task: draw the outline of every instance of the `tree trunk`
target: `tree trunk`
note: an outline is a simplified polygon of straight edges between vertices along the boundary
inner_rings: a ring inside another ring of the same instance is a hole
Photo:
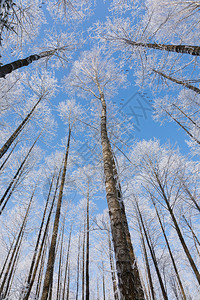
[[[56,196],[57,191],[60,177],[61,173],[61,168],[57,179],[54,195],[52,202],[47,220],[45,227],[43,236],[40,247],[39,252],[38,250],[37,261],[35,257],[33,257],[31,266],[34,265],[34,270],[30,270],[29,273],[30,276],[31,274],[31,278],[29,280],[27,289],[26,293],[23,298],[23,300],[28,300],[31,292],[32,287],[34,283],[40,261],[47,236],[48,231],[52,213]]]
[[[43,290],[41,298],[41,300],[47,300],[48,296],[49,288],[53,280],[53,273],[55,258],[55,251],[56,243],[58,232],[59,223],[61,211],[62,199],[66,173],[69,148],[70,143],[71,131],[70,126],[69,128],[69,132],[67,146],[62,176],[61,182],[58,199],[54,223],[52,236],[48,259],[46,272],[44,281]]]
[[[29,271],[28,277],[26,282],[24,286],[25,286],[25,295],[27,291],[30,284],[31,278],[33,273],[33,269],[35,264],[36,258],[38,251],[40,241],[42,233],[44,223],[47,210],[47,209],[49,202],[51,192],[54,179],[55,173],[52,177],[51,184],[50,182],[49,192],[47,198],[46,204],[44,210],[42,219],[39,231],[37,238],[36,244],[35,246],[33,255],[30,268]],[[24,295],[24,292],[23,293]]]
[[[135,42],[131,40],[124,38],[121,39],[125,42],[125,43],[134,47],[142,47],[154,49],[163,50],[171,52],[181,53],[188,54],[196,56],[199,56],[200,54],[200,48],[199,46],[185,45],[168,45],[164,44],[148,43]]]
[[[110,232],[108,228],[107,227],[108,237],[109,252],[109,256],[111,272],[113,287],[114,298],[115,300],[119,300],[117,285],[117,282],[115,274],[115,269],[113,256],[112,251],[112,249],[110,237]]]
[[[187,300],[186,297],[184,289],[181,281],[177,267],[171,250],[166,234],[160,217],[154,200],[152,198],[152,202],[155,208],[156,212],[159,222],[160,225],[163,233],[163,235],[165,239],[166,244],[171,258],[172,262],[176,275],[178,281],[182,296],[184,300]]]
[[[39,99],[28,114],[18,127],[6,142],[2,147],[0,150],[0,158],[4,155],[11,145],[25,126],[27,124],[36,108],[43,98],[42,95]]]
[[[151,295],[151,297],[153,300],[157,299],[155,297],[155,293],[154,289],[153,282],[152,278],[151,273],[149,262],[146,248],[144,239],[141,226],[140,222],[138,222],[139,227],[140,231],[141,238],[143,251],[144,253],[145,263],[146,265],[147,275],[149,283]]]
[[[84,226],[83,239],[82,258],[82,300],[86,299],[85,298],[84,295],[85,297],[85,232],[86,228],[85,219],[84,221]]]
[[[156,176],[157,181],[159,185],[163,198],[167,206],[167,208],[169,212],[175,228],[181,243],[185,253],[189,261],[193,271],[200,286],[200,275],[198,270],[194,261],[186,244],[180,229],[175,216],[168,200],[164,190],[160,181],[157,174],[155,174]]]
[[[48,234],[46,234],[45,237],[42,250],[40,263],[40,267],[39,269],[37,281],[35,295],[36,295],[36,299],[39,299],[40,291],[41,291],[42,281],[43,274],[44,270],[45,260],[47,249],[47,245],[48,245],[47,241],[48,237]]]
[[[192,234],[193,238],[198,244],[200,247],[200,243],[192,227],[187,220],[183,214],[183,218],[186,223]]]
[[[20,172],[24,166],[28,158],[40,136],[42,132],[40,132],[40,133],[29,150],[24,159],[20,165],[20,166],[14,176],[5,192],[2,197],[0,201],[0,205],[3,205],[1,209],[0,211],[0,215],[1,215],[11,195],[10,193],[9,195],[4,203],[4,205],[3,202],[8,193],[15,181],[17,182],[19,179],[22,173],[22,171],[20,174]],[[12,193],[13,191],[15,189],[12,189]],[[18,180],[17,178],[18,176]]]
[[[169,79],[169,80],[178,84],[182,85],[182,86],[192,90],[197,93],[200,94],[200,89],[196,87],[191,85],[186,82],[173,78],[172,77],[161,72],[154,69],[153,70],[154,72],[160,75],[165,78]]]
[[[100,98],[102,106],[101,121],[101,140],[103,155],[104,167],[106,194],[110,218],[112,235],[115,254],[118,279],[120,295],[123,300],[129,300],[144,299],[143,289],[139,278],[135,278],[134,273],[132,266],[132,262],[129,247],[127,241],[127,236],[125,228],[124,219],[122,216],[122,210],[121,206],[122,198],[119,199],[119,194],[118,183],[116,177],[114,173],[114,168],[115,164],[113,156],[109,139],[107,135],[106,120],[106,104],[104,99],[104,95],[101,91],[99,86],[100,94]]]
[[[35,188],[32,194],[26,211],[21,227],[16,240],[14,248],[5,273],[0,288],[0,296],[5,297],[8,290],[10,280],[12,275],[12,271],[16,261],[17,255],[21,246],[22,241],[24,233],[25,225],[26,227],[27,220],[32,202],[34,195],[36,187]],[[7,280],[7,286],[5,291],[3,293],[5,286]],[[9,274],[10,272],[10,276]],[[7,279],[8,277],[8,281]]]
[[[0,167],[0,171],[1,171],[10,157],[18,143],[18,141],[17,141],[8,155],[4,161],[1,165]]]
[[[7,264],[9,258],[12,250],[13,248],[13,246],[15,242],[17,237],[16,236],[18,235],[16,235],[13,240],[11,244],[5,260],[1,270],[0,277],[0,281],[5,270],[5,268]]]
[[[70,265],[69,263],[68,270],[68,274],[67,287],[67,291],[66,300],[69,300],[70,284]]]
[[[65,300],[65,296],[66,284],[67,276],[67,272],[69,272],[68,268],[69,262],[70,245],[71,241],[72,225],[71,226],[69,236],[68,244],[67,253],[66,264],[65,268],[64,283],[63,289],[62,300]]]
[[[89,300],[89,292],[90,294],[89,287],[89,180],[88,182],[87,197],[86,214],[86,295],[85,299],[88,300]]]
[[[55,299],[60,300],[61,290],[62,274],[62,269],[63,253],[63,244],[64,234],[65,224],[65,220],[64,218],[63,225],[61,239],[60,253],[59,264],[58,278],[57,285],[57,298]]]
[[[195,206],[195,207],[198,211],[199,212],[200,212],[200,208],[199,204],[198,204],[188,188],[185,184],[184,182],[181,182],[183,185],[185,191],[188,195],[192,201]]]
[[[77,263],[77,273],[76,284],[77,282],[76,289],[76,300],[78,300],[79,286],[79,281],[80,265],[80,247],[81,249],[80,244],[80,236],[81,228],[79,234],[78,246],[78,250]]]
[[[106,300],[106,297],[105,284],[104,269],[104,265],[102,260],[102,281],[103,295],[103,300]]]
[[[144,223],[143,218],[140,211],[139,206],[137,202],[137,200],[135,200],[136,205],[138,214],[138,223],[140,222],[141,225],[143,229],[147,244],[149,248],[152,258],[157,275],[159,282],[163,297],[163,299],[168,300],[167,292],[166,292],[162,278],[160,272],[154,250],[150,242],[149,237],[146,230]]]
[[[193,140],[199,144],[200,144],[200,141],[193,136],[179,121],[173,117],[171,113],[170,113],[166,110],[164,110],[167,114],[168,115],[183,129]]]
[[[31,55],[23,59],[20,59],[7,64],[0,67],[0,78],[5,78],[6,75],[12,72],[17,69],[21,68],[25,66],[27,66],[33,62],[45,57],[52,56],[60,49],[53,49],[55,50],[51,50],[43,52],[42,52],[38,54]]]

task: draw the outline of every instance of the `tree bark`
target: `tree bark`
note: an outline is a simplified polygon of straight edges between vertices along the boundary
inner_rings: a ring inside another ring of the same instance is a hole
[[[27,221],[28,216],[30,211],[30,209],[33,199],[36,187],[35,188],[32,194],[26,211],[21,227],[16,240],[14,248],[12,252],[11,258],[10,258],[8,266],[7,266],[5,274],[0,287],[0,296],[5,298],[8,290],[9,284],[10,279],[11,279],[13,267],[16,261],[17,255],[21,246],[22,238],[23,240],[24,231]],[[3,291],[6,283],[7,280],[7,285],[5,291]],[[8,281],[7,279],[8,277]]]
[[[71,130],[69,126],[69,130],[67,146],[64,164],[61,182],[58,199],[54,223],[52,236],[47,265],[47,268],[44,281],[43,290],[41,298],[41,300],[47,300],[49,291],[49,288],[53,280],[53,273],[55,258],[55,251],[56,243],[58,232],[59,223],[61,211],[62,199],[66,173],[68,157],[70,141],[71,134]]]
[[[78,248],[77,263],[77,270],[76,285],[76,300],[78,300],[79,285],[79,281],[80,265],[80,247],[81,249],[80,244],[80,236],[81,228],[79,232]]]
[[[62,269],[63,253],[63,244],[64,234],[65,224],[65,220],[64,218],[63,225],[61,239],[60,253],[59,264],[58,278],[57,285],[57,296],[56,300],[60,300],[61,290],[62,274]]]
[[[40,133],[29,150],[24,159],[20,165],[20,166],[14,176],[5,192],[2,197],[0,201],[0,205],[2,205],[3,204],[2,208],[0,210],[0,215],[1,215],[11,195],[11,193],[7,198],[7,199],[4,204],[3,203],[4,200],[12,186],[16,180],[18,180],[17,178],[20,172],[20,176],[21,175],[20,171],[22,171],[22,169],[24,166],[28,158],[40,136],[42,132],[40,132]]]
[[[85,298],[84,295],[85,297],[85,228],[86,230],[85,221],[84,219],[84,226],[83,239],[82,254],[82,300],[86,299]]]
[[[196,87],[191,85],[186,82],[173,78],[172,77],[161,72],[157,70],[153,69],[154,72],[160,75],[165,78],[166,78],[171,81],[176,83],[182,85],[182,86],[192,90],[197,93],[200,94],[200,89]]]
[[[13,142],[17,137],[25,126],[27,124],[36,108],[41,101],[42,99],[42,97],[39,98],[39,99],[28,114],[25,118],[21,123],[10,137],[2,147],[0,150],[0,158],[5,154]]]
[[[167,208],[169,212],[175,228],[181,243],[185,253],[189,261],[193,271],[200,286],[200,275],[198,270],[194,261],[186,244],[180,229],[175,216],[168,200],[163,187],[159,179],[157,174],[155,173],[156,178],[160,189],[162,194],[162,196],[167,206]]]
[[[178,281],[182,296],[184,300],[187,300],[185,293],[180,276],[179,275],[179,274],[174,258],[168,241],[163,225],[160,217],[154,200],[152,198],[152,202],[155,208],[156,212],[159,222],[160,225],[163,233],[163,235],[165,239],[166,244],[171,258],[172,262],[176,275]]]
[[[105,284],[104,269],[104,265],[102,260],[102,281],[103,295],[103,300],[106,300],[106,297]]]
[[[42,231],[44,224],[46,214],[51,192],[54,178],[54,174],[52,177],[52,179],[50,185],[48,194],[46,204],[44,210],[42,219],[40,227],[37,238],[36,244],[35,246],[33,255],[31,263],[27,280],[24,286],[25,286],[25,295],[30,284],[31,278],[33,274],[33,270],[35,263],[38,251],[40,241],[42,233]]]
[[[143,229],[147,244],[149,248],[149,250],[151,254],[154,265],[157,275],[159,282],[163,297],[163,299],[168,300],[167,292],[166,292],[162,278],[160,272],[154,250],[150,242],[148,234],[146,230],[142,215],[140,211],[139,206],[136,199],[135,204],[136,202],[136,204],[138,215],[138,222],[140,222]]]
[[[68,244],[67,253],[66,264],[65,268],[64,283],[63,289],[62,300],[65,300],[65,296],[66,284],[67,276],[67,272],[69,272],[68,266],[69,264],[69,256],[70,250],[71,238],[72,228],[72,224],[71,226],[69,236]]]
[[[0,78],[5,78],[6,75],[12,72],[17,69],[27,66],[33,62],[45,57],[52,56],[60,49],[52,49],[54,50],[45,51],[38,54],[31,55],[23,59],[20,59],[7,64],[0,67]],[[62,48],[61,46],[60,50]]]
[[[99,86],[100,96],[100,100],[102,105],[101,122],[101,140],[103,155],[104,167],[106,194],[110,218],[112,235],[115,254],[116,260],[116,264],[118,279],[120,295],[123,300],[135,300],[144,299],[143,289],[139,278],[135,278],[133,269],[132,264],[129,247],[127,241],[127,237],[125,229],[124,220],[122,213],[121,204],[123,198],[119,199],[119,194],[118,183],[114,171],[113,167],[115,164],[113,156],[109,139],[107,134],[106,121],[106,104],[104,99],[104,95]]]
[[[171,113],[170,113],[166,110],[164,110],[167,114],[168,115],[183,129],[193,140],[199,144],[200,144],[200,141],[193,136],[176,118],[173,117]]]
[[[151,296],[151,297],[153,300],[157,299],[155,297],[155,293],[153,284],[153,280],[152,279],[150,267],[148,257],[145,243],[143,235],[141,225],[139,221],[138,223],[139,227],[141,236],[142,246],[144,254],[145,261],[147,272],[148,279],[150,288]]]
[[[110,237],[110,232],[108,228],[107,227],[108,231],[107,229],[108,235],[108,240],[109,252],[109,256],[111,272],[113,287],[114,298],[115,300],[119,300],[119,298],[117,286],[117,282],[115,274],[114,260],[113,259],[112,249]]]
[[[31,270],[29,271],[29,275],[31,271],[31,279],[29,279],[28,285],[26,293],[23,298],[23,300],[28,300],[34,283],[38,268],[39,264],[42,254],[47,236],[48,231],[52,213],[56,196],[57,191],[60,177],[61,173],[61,168],[57,179],[54,195],[51,205],[47,220],[44,231],[43,237],[41,243],[40,248],[38,252],[37,259],[35,258],[33,256],[32,263],[34,266],[34,270]],[[36,261],[34,260],[36,259]]]
[[[89,300],[89,293],[90,295],[89,286],[89,182],[88,180],[87,197],[86,214],[86,295],[85,299],[88,300]]]
[[[131,40],[124,38],[121,39],[125,42],[125,43],[134,47],[142,47],[154,49],[163,50],[170,52],[172,52],[188,54],[196,56],[199,56],[200,54],[200,48],[199,46],[187,45],[171,45],[152,43],[147,43],[135,42]]]

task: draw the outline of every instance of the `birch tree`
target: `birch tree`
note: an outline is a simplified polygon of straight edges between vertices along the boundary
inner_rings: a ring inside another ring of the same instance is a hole
[[[199,283],[198,274],[199,272],[197,262],[193,250],[193,246],[191,246],[191,239],[188,240],[184,230],[179,220],[180,216],[180,211],[187,211],[188,205],[181,193],[184,193],[184,186],[183,182],[187,182],[187,173],[190,168],[193,169],[193,162],[186,162],[184,158],[176,151],[167,147],[161,147],[157,141],[148,141],[150,142],[143,141],[134,146],[134,149],[131,157],[135,171],[135,179],[141,188],[142,192],[145,197],[158,206],[164,215],[169,218],[171,230],[174,227],[177,236],[180,240],[180,245],[175,249],[180,251],[181,246],[185,257],[187,257],[192,272],[198,283]],[[189,214],[192,218],[194,225],[196,222],[195,213],[195,209],[191,202]],[[195,185],[191,184],[190,188],[192,195],[195,191]],[[183,280],[179,279],[179,283],[185,291]],[[175,273],[179,267],[180,262],[175,262],[176,266]],[[184,292],[182,290],[182,296],[184,296]],[[136,151],[138,155],[136,159]],[[165,239],[164,243],[167,243]],[[197,181],[200,180],[196,178]]]
[[[108,135],[106,125],[106,105],[105,98],[109,96],[117,86],[125,82],[125,77],[116,67],[113,60],[101,58],[100,50],[95,49],[90,52],[85,52],[80,60],[75,62],[71,72],[66,81],[66,88],[70,83],[71,90],[77,91],[78,96],[82,96],[86,91],[85,95],[90,94],[101,102],[101,140],[103,157],[106,193],[107,200],[110,217],[112,236],[114,245],[117,268],[117,272],[119,283],[119,287],[122,299],[144,299],[143,293],[136,262],[133,270],[131,258],[130,238],[128,228],[122,197],[121,189],[117,172],[116,163],[113,154]]]

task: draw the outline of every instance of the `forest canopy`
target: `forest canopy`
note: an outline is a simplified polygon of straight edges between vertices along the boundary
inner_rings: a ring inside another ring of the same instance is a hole
[[[113,0],[109,1],[75,0],[1,0],[0,5],[0,222],[0,300],[19,300],[157,300],[197,300],[200,293],[200,225],[199,219],[200,173],[199,155],[200,139],[200,88],[198,75],[200,51],[199,38],[200,26],[199,17],[200,1],[172,0]]]

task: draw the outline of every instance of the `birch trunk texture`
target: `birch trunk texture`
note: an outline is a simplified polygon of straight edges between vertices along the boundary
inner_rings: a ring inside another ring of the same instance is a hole
[[[111,270],[111,274],[113,286],[114,299],[117,300],[119,300],[117,285],[117,282],[115,272],[115,268],[113,256],[111,243],[109,227],[107,229],[108,234],[108,238],[109,254],[110,266]]]
[[[102,105],[101,120],[101,140],[103,155],[104,167],[106,194],[108,206],[111,225],[111,229],[114,248],[115,253],[117,273],[119,286],[120,295],[122,300],[135,300],[144,299],[143,291],[138,272],[138,279],[134,276],[135,274],[133,268],[130,252],[127,240],[126,229],[125,230],[124,218],[127,216],[122,216],[122,211],[121,204],[122,200],[120,191],[119,191],[117,179],[115,175],[116,168],[112,151],[109,139],[107,134],[106,119],[106,105],[104,97],[104,93],[100,92],[100,100]]]
[[[199,46],[187,45],[170,45],[164,44],[150,43],[146,43],[136,42],[125,38],[123,39],[122,39],[125,43],[134,46],[139,46],[147,48],[162,50],[179,53],[190,54],[190,55],[199,56],[200,54],[200,48]]]
[[[0,67],[0,78],[5,78],[6,75],[20,68],[27,66],[33,62],[45,57],[49,57],[52,56],[59,50],[64,47],[62,47],[60,48],[42,52],[38,54],[34,54],[27,57],[26,58],[17,60],[7,64]]]
[[[70,141],[71,133],[71,129],[69,128],[67,147],[66,151],[65,156],[63,171],[62,175],[60,188],[59,192],[57,205],[55,218],[54,223],[52,236],[47,265],[47,268],[44,281],[43,290],[41,298],[41,300],[46,300],[48,299],[49,289],[52,283],[53,279],[53,273],[55,258],[55,251],[57,238],[58,232],[59,223],[61,211],[62,199],[66,173],[68,157]]]
[[[50,222],[54,205],[55,200],[58,188],[59,181],[61,173],[61,168],[60,170],[57,179],[56,185],[53,198],[48,216],[44,230],[44,231],[41,243],[39,250],[38,249],[36,253],[37,255],[37,259],[35,255],[33,257],[29,273],[27,283],[26,282],[27,286],[26,292],[23,296],[23,300],[28,300],[29,297],[33,286],[38,269],[40,261],[41,261],[41,266],[43,260],[42,258],[43,256],[45,245],[47,238],[49,227]]]

